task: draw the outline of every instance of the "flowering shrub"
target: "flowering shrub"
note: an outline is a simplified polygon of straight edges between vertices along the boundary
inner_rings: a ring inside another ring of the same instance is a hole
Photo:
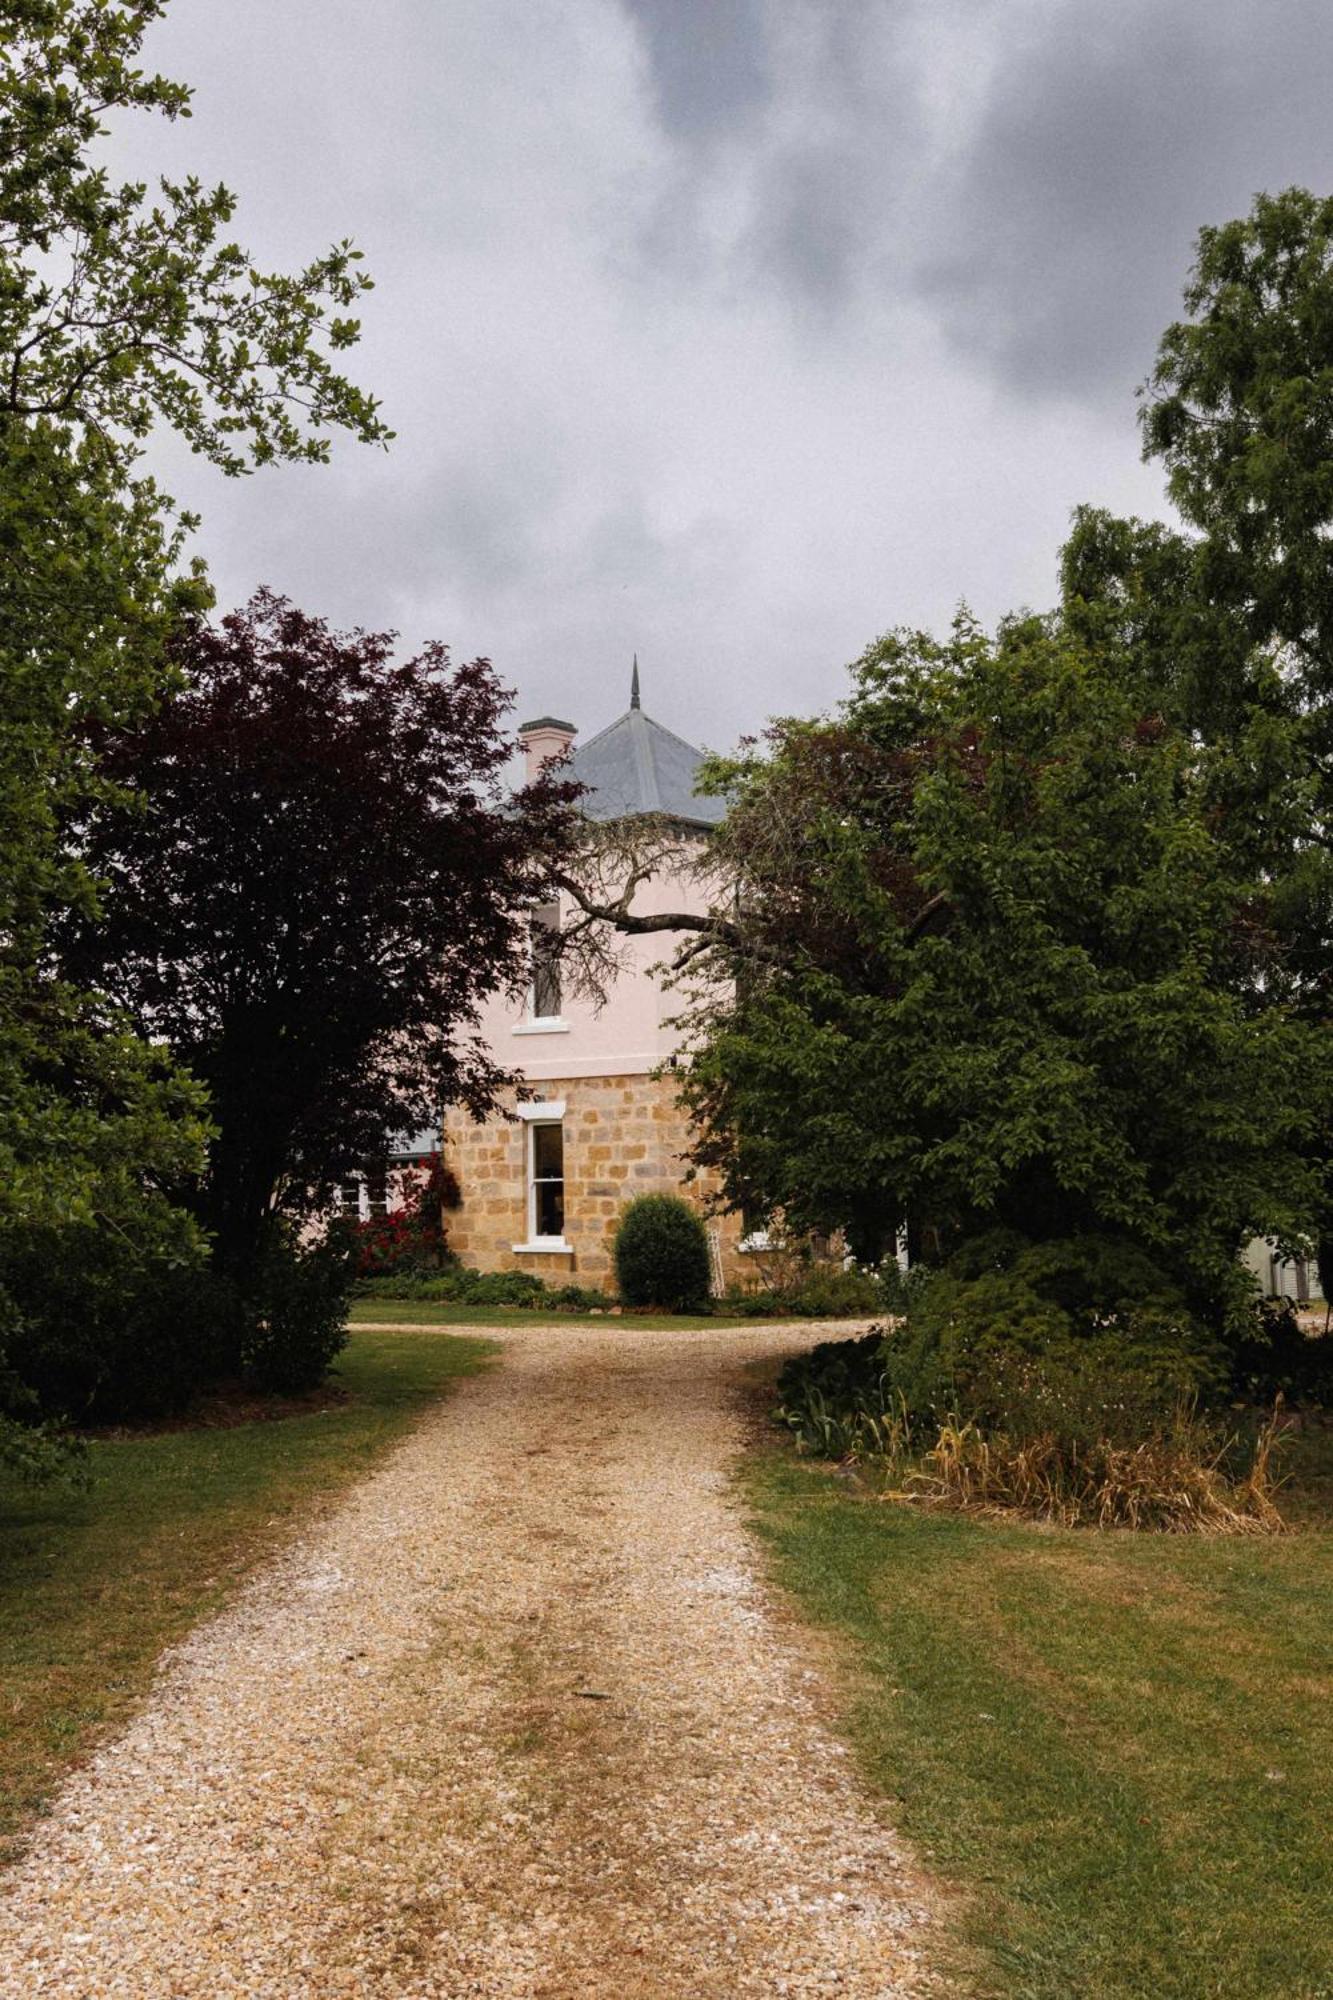
[[[414,1174],[401,1189],[402,1206],[355,1225],[356,1271],[361,1278],[440,1270],[449,1260],[444,1211],[459,1206],[460,1194],[456,1178],[437,1153],[433,1155],[419,1180]]]

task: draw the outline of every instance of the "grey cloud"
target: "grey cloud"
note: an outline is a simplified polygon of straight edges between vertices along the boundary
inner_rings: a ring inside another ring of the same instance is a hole
[[[1108,10],[1088,2],[1059,9],[1041,35],[1018,36],[993,80],[983,115],[960,164],[937,190],[925,217],[939,245],[919,257],[919,280],[957,346],[1023,392],[1090,398],[1125,395],[1148,373],[1161,329],[1178,312],[1180,290],[1198,227],[1244,212],[1255,192],[1300,182],[1333,187],[1330,91],[1333,84],[1333,14],[1304,0],[1205,0],[1145,0]]]
[[[346,604],[339,617],[362,618],[368,598],[386,606],[390,620],[405,627],[413,622],[414,607],[433,598],[454,607],[483,602],[493,606],[549,587],[549,555],[543,532],[546,496],[553,496],[560,478],[557,462],[480,464],[448,459],[419,480],[383,474],[371,484],[362,473],[354,482],[312,479],[305,487],[304,502],[269,539],[266,555],[294,595],[315,594],[321,603]]]
[[[905,53],[906,38],[922,14],[925,0],[689,0],[624,0],[643,32],[662,125],[679,145],[672,174],[641,230],[640,247],[646,263],[692,285],[710,282],[733,296],[762,289],[800,313],[815,308],[822,328],[853,307],[891,243],[922,136],[921,113]],[[957,0],[965,14],[977,0]]]
[[[644,35],[656,97],[664,125],[675,135],[695,141],[731,130],[766,99],[770,88],[763,0],[623,0]]]
[[[447,465],[431,480],[420,515],[439,535],[437,560],[471,592],[499,592],[529,585],[541,566],[541,521],[553,504],[561,484],[560,461],[554,452],[548,456],[526,457],[486,466],[464,463]]]
[[[759,288],[799,317],[814,309],[818,338],[855,337],[866,315],[886,305],[923,303],[964,360],[1022,393],[1120,405],[1149,369],[1159,331],[1174,314],[1197,227],[1244,211],[1256,190],[1300,182],[1333,187],[1333,12],[1304,0],[1122,0],[1022,6],[1017,0],[825,0],[622,0],[644,37],[661,120],[683,147],[640,238],[645,262],[684,283],[749,297]]]
[[[960,141],[952,79],[1000,0],[583,0],[536,12],[520,0],[383,0],[369,43],[362,0],[235,0],[224,10],[178,0],[145,55],[199,85],[191,123],[142,131],[134,164],[240,181],[239,235],[282,269],[348,231],[377,279],[351,372],[382,397],[399,439],[386,456],[339,443],[331,466],[224,482],[179,449],[161,461],[166,487],[204,515],[203,548],[227,606],[265,580],[341,625],[398,626],[405,648],[442,637],[460,658],[489,654],[527,712],[554,709],[592,728],[623,708],[626,663],[638,648],[650,711],[692,740],[724,743],[767,716],[837,699],[843,663],[889,623],[945,624],[962,593],[987,617],[1018,601],[1047,602],[1067,508],[1088,496],[1140,512],[1157,506],[1156,476],[1139,467],[1129,412],[1040,407],[983,379],[1010,364],[994,341],[944,342],[912,289],[927,230],[944,253],[973,243],[982,284],[997,286],[978,168],[938,182],[941,145]],[[1033,114],[1005,63],[992,102],[963,93],[965,119],[1002,133]],[[1136,272],[1159,213],[1145,198],[1113,318],[1138,310]],[[1015,349],[1043,328],[1049,299],[1014,285]],[[931,301],[967,325],[964,281],[933,274]],[[1060,35],[1045,29],[1033,61],[1052,76]],[[1093,18],[1090,0],[1065,0],[1068,18]],[[1163,256],[1174,298],[1181,257]],[[1086,209],[1099,183],[1075,188]]]
[[[872,246],[884,227],[882,207],[893,203],[884,163],[871,149],[832,145],[799,148],[776,163],[749,234],[748,251],[753,268],[772,277],[798,299],[826,307],[844,305],[867,274]]]

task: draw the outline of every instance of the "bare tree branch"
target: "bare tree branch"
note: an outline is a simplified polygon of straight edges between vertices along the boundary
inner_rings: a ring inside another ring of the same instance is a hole
[[[629,907],[635,888],[642,886],[643,876],[636,877],[627,884],[623,894],[613,902],[600,902],[588,894],[575,878],[562,871],[551,871],[549,878],[553,886],[569,895],[590,922],[604,923],[627,935],[649,935],[683,931],[703,933],[720,941],[739,945],[742,936],[736,925],[711,913],[676,911],[651,915],[636,915]]]

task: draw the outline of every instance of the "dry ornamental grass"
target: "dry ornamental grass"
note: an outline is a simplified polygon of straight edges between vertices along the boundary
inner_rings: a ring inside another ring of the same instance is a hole
[[[944,1423],[923,1460],[925,1470],[912,1475],[912,1492],[965,1508],[1028,1515],[1067,1526],[1240,1534],[1271,1534],[1284,1526],[1277,1506],[1273,1459],[1280,1434],[1280,1412],[1262,1430],[1249,1469],[1240,1480],[1229,1476],[1224,1464],[1226,1447],[1193,1424],[1128,1445],[1104,1439],[1077,1448],[1048,1434],[1014,1441],[1001,1434],[985,1435],[971,1423]]]

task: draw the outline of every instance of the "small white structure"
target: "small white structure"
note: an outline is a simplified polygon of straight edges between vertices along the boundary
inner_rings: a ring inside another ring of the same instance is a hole
[[[1270,1239],[1254,1238],[1246,1247],[1243,1260],[1258,1280],[1261,1291],[1265,1296],[1287,1299],[1300,1306],[1309,1304],[1312,1293],[1311,1279],[1314,1272],[1313,1257],[1303,1256],[1292,1258],[1283,1256]]]

